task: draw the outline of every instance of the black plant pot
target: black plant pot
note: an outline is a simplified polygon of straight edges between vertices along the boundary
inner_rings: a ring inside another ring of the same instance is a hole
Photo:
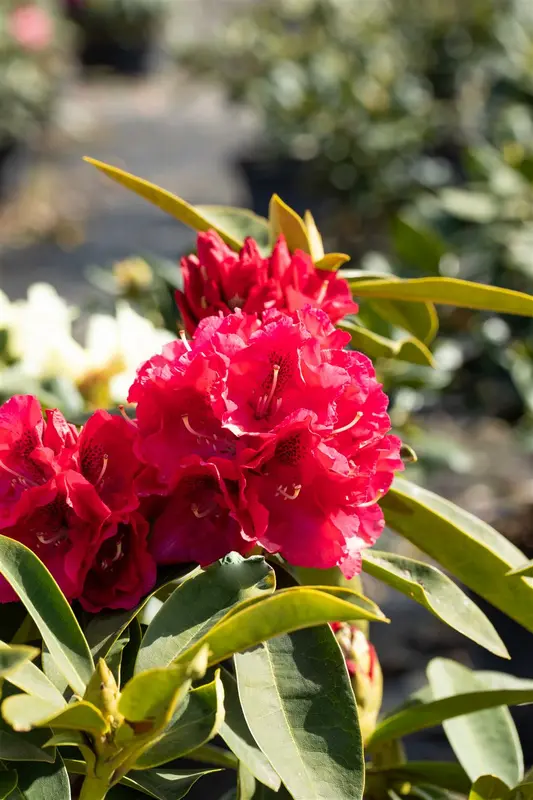
[[[118,74],[130,76],[138,76],[146,74],[148,70],[152,51],[152,38],[146,38],[124,42],[119,42],[105,36],[95,36],[82,31],[80,37],[78,48],[78,58],[83,68],[87,71],[97,68],[111,71]]]
[[[244,178],[248,191],[253,211],[261,216],[267,216],[270,199],[273,194],[278,194],[285,203],[301,214],[309,207],[309,201],[304,186],[304,176],[305,164],[295,159],[269,159],[259,156],[252,155],[238,160],[237,166]]]
[[[26,159],[27,152],[26,148],[22,143],[12,138],[0,141],[0,203],[4,203],[14,194],[18,187]]]

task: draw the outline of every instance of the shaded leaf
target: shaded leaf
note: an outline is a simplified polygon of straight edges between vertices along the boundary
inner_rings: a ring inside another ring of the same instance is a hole
[[[0,730],[0,759],[8,761],[32,761],[53,763],[55,759],[55,751],[45,751],[36,743],[29,741],[24,737],[2,730]]]
[[[9,796],[16,788],[18,781],[18,775],[15,769],[0,772],[0,800],[3,800]]]
[[[320,626],[260,644],[252,650],[235,656],[235,666],[243,710],[253,736],[280,776],[294,800],[355,800],[362,797],[364,782],[364,760],[354,696],[341,652],[329,627]]]
[[[24,765],[24,769],[19,771],[17,786],[9,800],[70,800],[71,796],[69,778],[63,761],[59,753],[53,764],[30,762]]]
[[[508,652],[492,624],[483,613],[468,596],[445,575],[433,566],[395,554],[371,550],[363,553],[363,570],[419,603],[448,625],[488,650],[504,658],[509,658]]]
[[[52,656],[71,687],[78,694],[82,695],[94,669],[94,664],[86,641],[70,606],[48,570],[33,552],[17,541],[0,535],[0,572],[15,590],[37,626]]]
[[[171,770],[158,769],[142,772],[136,772],[125,777],[120,781],[124,785],[141,791],[157,800],[181,800],[201,777],[210,774],[216,770],[193,771],[189,770]]]
[[[384,778],[388,785],[406,781],[418,784],[429,784],[464,794],[468,794],[471,786],[471,781],[462,767],[454,762],[438,762],[422,761],[420,762],[411,762],[385,769],[376,769],[370,768],[367,772],[367,782],[370,787],[374,777]]]
[[[353,348],[364,353],[373,359],[381,357],[397,359],[424,366],[435,366],[432,354],[423,342],[413,338],[389,339],[348,320],[343,320],[336,326],[352,335],[351,343]]]
[[[505,577],[510,570],[524,563],[524,557],[520,550],[490,526],[447,500],[425,489],[400,478],[396,478],[390,491],[380,502],[388,526],[401,535],[439,563],[467,586],[528,629],[533,631],[533,581],[520,577]]]
[[[246,559],[233,552],[198,575],[187,580],[167,599],[146,630],[136,662],[134,672],[138,673],[150,668],[168,665],[214,626],[226,611],[243,600],[272,593],[275,587],[275,573],[262,557],[256,556]]]
[[[433,304],[425,303],[414,303],[385,299],[373,299],[366,301],[379,316],[391,325],[401,328],[411,334],[417,339],[427,344],[433,341],[438,331],[439,325],[437,313]]]
[[[492,775],[483,775],[476,780],[472,786],[469,795],[469,800],[503,800],[507,798],[509,794],[509,787],[500,779]]]

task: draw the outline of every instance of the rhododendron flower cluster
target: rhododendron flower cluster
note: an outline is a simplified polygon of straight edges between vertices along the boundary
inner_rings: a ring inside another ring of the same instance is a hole
[[[105,608],[131,608],[154,586],[157,565],[148,550],[148,524],[138,511],[139,501],[132,482],[139,469],[133,450],[136,428],[122,418],[100,410],[92,416],[80,433],[56,410],[48,411],[44,420],[37,398],[30,396],[14,396],[0,408],[0,533],[23,543],[39,556],[69,599],[79,599],[86,610],[95,612]],[[0,578],[0,601],[9,602],[18,599],[4,578]]]
[[[187,332],[193,334],[200,320],[221,312],[225,315],[239,308],[248,313],[262,314],[264,310],[275,309],[293,313],[309,305],[322,309],[334,323],[348,314],[357,313],[358,307],[353,301],[348,283],[333,272],[316,268],[310,255],[300,250],[290,253],[283,235],[279,237],[271,255],[263,258],[254,239],[247,238],[240,253],[234,252],[214,230],[198,234],[197,254],[183,258],[181,262],[185,290],[176,294],[177,301]]]
[[[184,338],[166,346],[162,353],[142,365],[128,399],[137,404],[138,439],[135,446],[138,457],[146,466],[135,483],[152,521],[151,552],[159,563],[193,560],[205,566],[232,550],[245,554],[258,545],[271,553],[278,553],[294,565],[319,568],[339,566],[347,577],[360,570],[361,549],[374,544],[384,525],[378,501],[391,485],[394,471],[402,468],[399,439],[389,434],[388,402],[367,356],[343,349],[350,337],[334,328],[325,312],[307,307],[290,317],[274,309],[265,311],[261,318],[240,312],[202,320],[191,343]]]

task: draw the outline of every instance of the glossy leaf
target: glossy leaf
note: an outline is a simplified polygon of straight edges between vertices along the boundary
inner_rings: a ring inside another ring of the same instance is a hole
[[[0,729],[0,760],[11,761],[33,761],[53,763],[55,759],[55,751],[46,751],[42,750],[38,743],[31,742],[25,737],[18,734],[17,735]]]
[[[269,218],[272,240],[274,243],[281,234],[285,237],[289,250],[292,252],[298,249],[310,254],[311,248],[308,232],[304,222],[300,216],[292,209],[275,193],[271,199],[269,206]]]
[[[121,784],[141,791],[157,800],[181,800],[201,777],[210,774],[217,770],[205,770],[201,771],[183,770],[156,769],[142,772],[131,773],[121,780]]]
[[[509,659],[508,652],[492,624],[483,613],[464,592],[445,575],[431,565],[392,553],[370,550],[363,553],[363,568],[366,572],[419,603],[448,625],[496,655]]]
[[[347,597],[358,598],[356,594],[348,590],[334,587],[296,587],[282,590],[258,602],[253,599],[232,610],[193,646],[178,659],[189,658],[206,644],[210,647],[209,665],[214,666],[235,653],[252,647],[271,638],[300,629],[314,626],[333,621],[351,621],[355,619],[367,619],[373,621],[386,621],[378,608],[365,598],[361,598],[358,603],[354,600],[346,600]]]
[[[215,229],[226,243],[234,250],[239,250],[242,246],[242,239],[237,239],[217,225],[213,225],[211,221],[193,206],[174,194],[146,180],[137,177],[123,170],[91,158],[85,157],[85,161],[91,164],[112,179],[123,186],[177,219],[184,224],[197,231],[206,231],[210,229]]]
[[[271,788],[275,792],[279,789],[280,779],[265,755],[258,746],[251,732],[243,712],[239,697],[237,683],[234,677],[226,670],[222,668],[221,673],[225,696],[224,700],[225,712],[225,718],[219,732],[221,737],[232,751],[254,777],[260,782]]]
[[[65,705],[65,701],[62,695],[37,666],[28,661],[7,677],[8,682],[30,695],[40,698],[54,705],[59,709]],[[0,653],[6,645],[0,642]]]
[[[364,761],[355,700],[341,652],[329,627],[320,626],[262,643],[253,649],[235,656],[235,667],[244,714],[254,737],[295,800],[356,800],[362,797],[364,782]]]
[[[400,782],[411,782],[415,784],[429,784],[464,794],[468,794],[471,786],[471,781],[462,767],[456,763],[422,761],[420,762],[411,762],[385,769],[368,769],[367,774],[367,782],[370,787],[375,778],[384,779],[388,785]]]
[[[18,785],[9,800],[70,800],[71,795],[69,778],[62,757],[58,754],[54,764],[31,762],[27,763],[18,773]]]
[[[439,563],[467,586],[528,629],[533,632],[533,581],[520,577],[506,577],[509,570],[524,564],[524,557],[520,550],[490,526],[447,500],[425,489],[400,478],[396,478],[390,491],[380,502],[388,526],[401,535]]]
[[[7,698],[2,705],[2,713],[5,720],[17,731],[27,731],[37,727],[46,727],[51,726],[55,729],[65,729],[86,731],[97,735],[105,732],[108,726],[100,711],[93,705],[85,701],[79,701],[67,706],[58,712],[56,706],[36,697],[29,695],[18,694]]]
[[[516,291],[467,281],[456,278],[432,277],[399,280],[395,279],[383,279],[357,282],[355,287],[358,296],[373,297],[448,305],[473,309],[485,310],[501,313],[522,315],[529,317],[533,316],[533,296]]]
[[[439,699],[432,699],[435,694],[417,693],[411,703],[385,717],[378,725],[367,745],[369,750],[381,742],[397,739],[412,733],[439,725],[447,720],[467,714],[496,708],[503,705],[514,705],[533,703],[533,688],[497,689],[492,690],[484,685],[479,677],[479,673],[473,673],[473,679],[477,681],[475,689],[464,688],[463,692]]]
[[[314,263],[317,269],[328,271],[336,271],[344,264],[351,260],[348,255],[340,253],[327,253],[323,257]]]
[[[142,754],[134,764],[133,769],[147,769],[159,766],[181,757],[198,748],[215,736],[219,730],[224,718],[224,689],[218,672],[213,681],[189,691],[165,733],[153,746]]]
[[[500,779],[493,775],[483,775],[476,780],[472,786],[470,791],[468,800],[507,800],[509,793],[509,787]]]
[[[3,800],[9,796],[16,788],[18,781],[18,775],[15,769],[0,772],[0,800]]]
[[[459,717],[445,721],[443,725],[446,735],[459,762],[473,782],[484,775],[492,775],[512,787],[523,778],[524,771],[523,757],[517,732],[508,708],[497,707],[471,714],[463,712]],[[474,693],[483,692],[484,682],[464,666],[448,659],[434,659],[429,665],[427,670],[428,680],[435,698],[449,697],[451,702],[459,693],[470,692]]]
[[[213,626],[230,608],[246,599],[271,594],[275,587],[275,573],[262,557],[256,556],[246,559],[234,552],[198,575],[187,580],[173,592],[153,619],[144,636],[135,666],[136,674],[150,668],[166,666],[209,631]]]
[[[15,590],[37,626],[52,656],[71,687],[78,694],[82,695],[94,669],[94,665],[88,646],[70,606],[49,572],[35,554],[19,542],[0,535],[0,572]]]
[[[364,353],[373,359],[381,357],[402,360],[424,366],[435,366],[432,354],[423,342],[413,338],[389,339],[357,324],[343,320],[337,326],[351,335],[351,343],[353,348]]]
[[[35,648],[22,645],[12,646],[0,642],[0,678],[4,678],[15,672],[38,655],[39,651]]]

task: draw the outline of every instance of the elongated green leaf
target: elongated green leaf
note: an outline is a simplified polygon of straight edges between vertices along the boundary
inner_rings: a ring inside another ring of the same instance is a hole
[[[418,784],[429,784],[464,794],[468,794],[471,786],[471,781],[462,767],[455,763],[421,761],[423,762],[412,762],[384,769],[368,769],[367,774],[367,784],[369,788],[377,777],[380,781],[384,779],[388,785],[406,781]]]
[[[258,243],[262,255],[267,255],[270,249],[270,230],[268,220],[247,209],[212,205],[195,205],[195,210],[209,223],[210,227],[223,230],[237,241],[244,242],[244,238],[251,237]]]
[[[58,709],[65,705],[65,700],[61,694],[38,667],[28,661],[7,677],[8,682],[27,693],[40,698],[50,703],[55,704]],[[6,645],[0,641],[0,653]]]
[[[88,737],[80,731],[64,730],[54,734],[43,746],[47,748],[52,747],[77,747],[80,751],[84,759],[86,764],[90,766],[90,771],[94,773],[94,768],[96,764],[96,756],[90,746]]]
[[[55,729],[66,729],[86,731],[97,735],[105,732],[108,726],[100,711],[93,705],[85,701],[78,701],[65,707],[58,712],[56,706],[34,696],[18,694],[7,698],[2,705],[2,713],[5,720],[17,731],[28,731],[33,728],[51,726]]]
[[[349,590],[335,587],[296,587],[278,591],[273,595],[260,600],[253,599],[232,610],[206,634],[176,660],[189,659],[202,647],[207,644],[210,650],[209,665],[214,666],[235,653],[254,646],[271,638],[300,629],[314,626],[333,621],[351,621],[358,618],[376,621],[386,621],[379,609],[369,610],[370,601],[361,599],[361,605],[343,598],[357,595]]]
[[[505,577],[510,570],[524,563],[524,556],[514,545],[487,524],[450,502],[429,491],[397,477],[391,489],[381,502],[387,524],[395,531],[414,544],[454,575],[466,585],[528,629],[533,632],[533,582],[522,577]]]
[[[514,786],[524,775],[523,757],[517,732],[509,710],[503,707],[467,714],[463,708],[463,715],[454,719],[449,719],[443,723],[445,732],[459,762],[473,782],[484,775],[493,775],[509,786]],[[483,682],[464,666],[447,659],[434,659],[430,664],[427,671],[429,684],[435,697],[441,698],[456,695],[460,692],[482,692],[484,688]]]
[[[18,775],[15,769],[0,772],[0,800],[3,800],[9,796],[16,788],[18,781]]]
[[[2,730],[0,730],[0,759],[8,761],[33,761],[53,763],[55,758],[55,751],[43,751],[40,746],[24,737]]]
[[[257,745],[244,716],[239,697],[236,679],[223,668],[221,674],[225,695],[224,703],[225,709],[225,718],[220,730],[220,735],[240,761],[245,764],[248,770],[256,779],[276,792],[280,785],[280,778],[271,765],[267,758]]]
[[[238,761],[235,755],[227,749],[210,744],[205,744],[187,754],[187,759],[212,766],[230,769],[237,770],[238,766]]]
[[[322,237],[319,231],[313,216],[311,212],[308,209],[304,214],[303,220],[307,233],[310,248],[309,252],[315,264],[325,257],[323,242]]]
[[[216,771],[212,770],[195,771],[189,770],[171,770],[158,769],[132,773],[121,780],[124,785],[141,791],[157,800],[181,800],[189,791],[194,784],[202,777]]]
[[[123,653],[130,640],[129,628],[127,628],[117,639],[112,646],[106,658],[106,662],[113,675],[118,686],[121,684],[121,670]]]
[[[35,648],[22,645],[12,646],[0,642],[0,678],[4,678],[9,676],[18,670],[24,665],[36,657],[40,652]]]
[[[0,572],[15,590],[37,626],[56,663],[74,691],[78,694],[83,694],[87,683],[95,669],[88,646],[70,606],[47,569],[33,552],[15,540],[0,535]]]
[[[295,800],[356,800],[362,797],[364,782],[364,759],[354,697],[340,650],[329,627],[322,626],[274,639],[259,645],[252,650],[235,656],[235,665],[242,707],[250,730]]]
[[[70,800],[71,795],[69,778],[63,761],[59,753],[53,764],[34,762],[27,763],[18,773],[18,785],[8,800]]]
[[[412,334],[415,338],[427,344],[433,341],[438,331],[439,326],[437,313],[433,304],[427,303],[414,303],[403,301],[384,299],[373,299],[367,301],[373,310],[383,319],[391,325],[399,327]]]
[[[404,215],[398,215],[394,221],[392,227],[393,240],[395,253],[410,266],[415,267],[427,274],[432,273],[438,274],[441,259],[449,250],[447,243],[434,230],[418,223],[414,224]]]
[[[262,557],[257,556],[246,559],[234,552],[195,577],[185,581],[166,601],[149,626],[142,641],[135,667],[136,674],[150,668],[166,666],[197,641],[233,606],[246,599],[271,594],[275,588],[275,573]]]
[[[426,702],[417,702],[414,698],[412,703],[393,713],[381,721],[367,744],[369,750],[381,742],[400,738],[414,732],[438,725],[449,719],[504,705],[515,705],[533,703],[533,689],[491,689],[484,686],[479,677],[480,673],[472,673],[477,687],[471,690],[465,689],[460,693],[440,699],[430,699],[427,693],[417,693],[416,698],[428,698]]]
[[[533,316],[533,296],[515,291],[487,285],[475,283],[455,278],[434,277],[402,280],[390,279],[359,281],[355,284],[354,289],[358,296],[373,297],[440,304],[511,314],[515,314],[529,317]]]
[[[344,264],[351,260],[348,255],[340,253],[328,253],[321,258],[316,260],[315,265],[317,269],[328,271],[336,271]]]
[[[519,567],[512,570],[507,574],[511,577],[514,576],[533,577],[533,559]]]
[[[115,181],[177,219],[181,222],[197,231],[206,231],[210,229],[216,230],[224,241],[234,250],[240,250],[243,242],[213,223],[193,206],[177,196],[148,181],[137,177],[120,169],[91,158],[85,157],[85,161],[91,164]]]
[[[506,800],[509,794],[509,787],[501,780],[493,775],[483,775],[476,780],[472,786],[469,796],[469,800]]]
[[[432,355],[424,343],[414,338],[389,339],[357,324],[344,320],[339,323],[338,327],[350,334],[352,338],[351,344],[353,348],[362,352],[374,359],[380,357],[401,360],[425,366],[435,366]]]
[[[363,553],[363,569],[370,574],[419,603],[448,625],[495,654],[505,658],[509,657],[508,652],[492,624],[477,606],[445,575],[437,569],[425,563],[391,553],[372,550]]]
[[[290,251],[292,252],[298,249],[310,254],[311,252],[311,246],[306,226],[302,218],[281,199],[278,195],[274,194],[271,199],[269,207],[269,221],[271,229],[272,240],[274,241],[283,233]]]
[[[143,770],[159,766],[181,757],[200,747],[216,735],[224,718],[224,689],[218,672],[213,681],[189,692],[174,717],[169,727],[161,739],[139,757],[132,768],[136,770]]]

